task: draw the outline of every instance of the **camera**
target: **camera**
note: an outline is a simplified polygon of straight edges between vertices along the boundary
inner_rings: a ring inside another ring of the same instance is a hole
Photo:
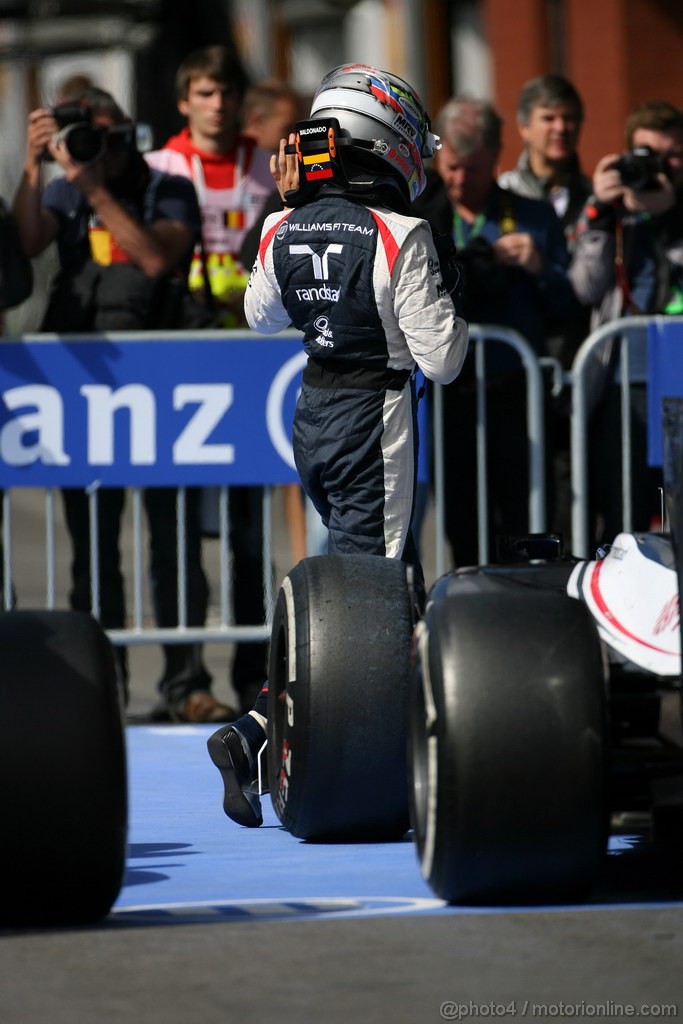
[[[456,259],[462,268],[464,280],[464,294],[466,306],[472,302],[491,301],[501,296],[509,286],[511,273],[513,269],[502,264],[497,260],[492,245],[484,237],[477,235],[469,240],[466,246],[457,250]]]
[[[623,186],[638,191],[655,191],[661,187],[656,175],[663,173],[667,175],[668,171],[665,160],[656,152],[647,146],[640,146],[623,155],[610,166],[619,173]]]
[[[463,270],[466,281],[475,278],[479,281],[485,282],[485,287],[493,282],[497,282],[505,276],[505,269],[496,259],[491,243],[481,236],[475,236],[469,240],[466,246],[457,250],[456,258]]]
[[[107,146],[107,130],[92,123],[92,112],[87,106],[74,102],[65,102],[50,109],[50,114],[56,121],[60,129],[55,137],[55,141],[63,141],[72,159],[83,164],[88,164],[102,156]]]
[[[79,163],[88,164],[98,159],[108,150],[126,148],[143,153],[153,149],[153,138],[150,126],[145,124],[134,124],[128,121],[106,128],[92,123],[92,113],[89,107],[77,102],[66,102],[50,108],[50,114],[56,121],[60,130],[55,136],[55,141],[64,141],[66,148],[73,160]],[[46,151],[44,158],[52,161],[52,156]]]

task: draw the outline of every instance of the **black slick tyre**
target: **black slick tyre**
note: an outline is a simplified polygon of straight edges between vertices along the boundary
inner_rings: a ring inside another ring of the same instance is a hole
[[[436,895],[454,904],[509,904],[575,900],[587,894],[603,862],[608,838],[606,783],[605,680],[598,635],[584,606],[560,593],[506,586],[474,575],[428,606],[417,633],[417,667],[412,697],[410,738],[411,816],[422,873]]]
[[[0,613],[0,787],[4,837],[0,846],[0,927],[78,925],[94,921],[107,914],[119,893],[125,865],[127,818],[127,790],[123,724],[112,647],[103,630],[92,617],[77,611],[22,611]]]
[[[304,559],[286,577],[278,595],[271,638],[268,708],[268,759],[271,800],[282,825],[296,837],[311,840],[388,840],[400,838],[408,829],[407,756],[407,727],[412,608],[407,565],[373,555],[326,555]]]

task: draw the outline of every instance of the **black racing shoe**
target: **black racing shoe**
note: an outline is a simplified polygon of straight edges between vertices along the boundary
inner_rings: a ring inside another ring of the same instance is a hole
[[[223,808],[227,816],[240,825],[247,827],[259,827],[263,821],[257,781],[257,766],[246,750],[239,733],[232,725],[227,725],[216,731],[207,741],[209,756],[220,772],[224,786]]]

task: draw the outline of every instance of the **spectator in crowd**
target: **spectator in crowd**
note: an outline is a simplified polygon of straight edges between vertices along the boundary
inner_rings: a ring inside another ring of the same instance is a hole
[[[55,102],[59,103],[71,100],[77,100],[82,96],[85,91],[97,86],[97,82],[92,79],[90,75],[83,73],[74,73],[61,80],[58,85],[56,92],[57,93]]]
[[[89,119],[101,140],[101,151],[87,162],[76,160],[51,108],[38,108],[29,114],[25,165],[14,203],[14,212],[25,251],[33,258],[56,240],[60,262],[41,330],[59,332],[98,332],[174,326],[162,322],[174,279],[185,276],[201,223],[195,192],[187,180],[151,170],[135,147],[135,128],[110,94],[93,86],[78,96],[84,121]],[[176,489],[149,488],[143,493],[150,532],[150,567],[157,625],[168,628],[177,625]],[[166,668],[159,687],[175,718],[181,721],[222,721],[232,709],[219,703],[210,690],[210,677],[201,667],[195,645],[165,645]],[[101,621],[106,628],[119,629],[125,626],[124,587],[120,564],[119,533],[126,492],[118,488],[103,488],[98,495],[98,556],[100,569]],[[78,610],[91,609],[89,501],[85,491],[73,488],[62,491],[66,521],[73,549],[71,605]],[[189,490],[187,516],[188,625],[203,623],[209,593],[201,562],[197,491]],[[42,167],[47,152],[64,172],[42,188]],[[125,650],[118,648],[122,676],[127,677]]]
[[[649,101],[632,110],[625,123],[626,153],[608,153],[598,161],[593,178],[593,191],[580,220],[569,276],[581,301],[592,307],[592,329],[613,319],[634,314],[683,314],[683,112],[667,101]],[[590,428],[589,471],[596,544],[610,543],[622,527],[622,444],[620,382],[616,339],[609,340],[592,362],[590,393],[594,411]],[[630,347],[633,528],[648,529],[660,510],[661,472],[647,465],[646,351],[644,345]]]
[[[0,199],[0,335],[5,334],[4,314],[6,310],[16,307],[30,297],[33,286],[33,277],[31,263],[24,250],[9,208],[4,199]],[[0,610],[5,608],[3,531],[4,515],[3,492],[0,490]],[[14,602],[10,597],[9,605]]]
[[[524,148],[514,169],[500,174],[498,184],[521,195],[547,200],[552,204],[562,224],[570,250],[575,233],[576,224],[591,190],[591,181],[582,171],[577,152],[584,111],[582,99],[572,83],[561,75],[547,74],[530,80],[524,84],[519,94],[517,108],[517,124]]]
[[[266,79],[247,89],[241,111],[242,134],[253,139],[258,147],[271,155],[279,152],[280,140],[288,138],[303,109],[303,98],[292,86],[275,79]],[[256,258],[264,220],[270,213],[279,211],[282,207],[282,200],[277,188],[272,187],[269,194],[256,219],[245,234],[240,247],[240,259],[244,267],[250,270]]]
[[[208,282],[204,280],[201,253],[199,245],[193,259],[189,285],[219,304],[221,324],[227,328],[244,325],[243,299],[249,272],[239,262],[239,250],[245,234],[260,215],[263,205],[272,192],[268,153],[258,147],[253,137],[241,134],[239,120],[248,78],[233,50],[224,46],[211,46],[193,52],[181,62],[176,75],[177,108],[188,123],[181,131],[167,140],[161,150],[147,154],[146,159],[151,166],[169,173],[183,175],[193,180],[202,213],[202,234],[208,272]]]
[[[453,235],[464,272],[464,306],[467,322],[498,325],[519,331],[539,356],[547,355],[548,324],[561,318],[577,315],[578,307],[566,274],[569,260],[561,224],[550,204],[502,189],[495,178],[501,145],[501,118],[489,102],[457,95],[438,114],[434,124],[442,143],[423,194],[413,206],[413,213],[428,220],[435,235]],[[525,376],[519,359],[509,346],[493,342],[486,346],[486,378],[488,445],[489,546],[495,556],[495,534],[523,534],[528,532],[529,487]],[[470,353],[461,376],[444,390],[444,436],[448,453],[445,467],[446,531],[457,566],[479,562],[476,445],[476,397],[473,358]]]
[[[189,283],[205,301],[218,306],[222,325],[232,327],[245,326],[243,304],[248,274],[238,255],[246,232],[255,223],[273,188],[269,153],[257,147],[254,138],[240,133],[239,119],[248,78],[234,51],[226,46],[211,46],[193,52],[181,62],[176,75],[177,107],[188,122],[180,133],[170,138],[161,150],[146,155],[149,164],[155,168],[192,179],[198,196],[202,220],[202,244],[195,249]],[[256,625],[265,621],[263,586],[263,487],[231,487],[229,493],[230,542],[233,555],[234,579],[233,587],[235,623]],[[265,680],[267,649],[266,643],[238,643],[232,667],[232,685],[243,707],[251,707]],[[207,533],[217,533],[216,516],[211,514],[217,498],[216,489],[205,489],[205,528]],[[157,717],[164,718],[165,708],[157,708]]]
[[[422,575],[412,533],[417,454],[415,370],[419,364],[428,378],[448,382],[458,374],[467,348],[467,327],[460,315],[454,262],[447,264],[454,277],[448,281],[426,224],[410,216],[410,202],[425,186],[423,159],[432,155],[435,141],[426,112],[409,84],[388,73],[358,65],[333,69],[320,84],[310,112],[322,131],[283,138],[273,170],[288,208],[270,216],[264,225],[261,251],[251,277],[244,303],[250,326],[266,334],[294,324],[301,331],[308,358],[294,419],[294,453],[302,484],[329,529],[329,552],[344,555],[358,553],[400,559],[415,566],[416,585]],[[258,754],[266,738],[267,684],[252,710],[233,724],[219,729],[208,741],[209,754],[223,776],[225,812],[240,824],[254,828],[262,823],[259,796],[249,788]],[[311,285],[318,252],[324,253],[325,295]]]
[[[297,90],[285,82],[275,79],[265,79],[247,88],[243,101],[240,117],[242,135],[253,138],[257,145],[271,154],[278,152],[280,140],[288,137],[302,112],[302,99]]]
[[[254,138],[258,146],[272,154],[279,150],[280,140],[288,138],[295,123],[303,113],[303,99],[297,91],[286,83],[273,79],[266,79],[248,89],[243,103],[241,119],[243,133]],[[296,564],[303,556],[325,552],[327,543],[327,533],[318,515],[298,484],[289,484],[282,487],[284,512],[289,538],[292,564]],[[240,262],[247,268],[251,268],[256,258],[263,224],[266,217],[282,208],[282,201],[278,189],[274,188],[265,203],[258,219],[245,236],[240,251]]]
[[[592,190],[591,180],[582,172],[577,151],[584,110],[581,97],[571,82],[561,75],[547,74],[527,81],[520,91],[517,108],[517,125],[524,147],[515,169],[502,173],[497,180],[501,186],[519,194],[548,201],[553,205],[563,227],[570,255],[573,249],[577,221]],[[553,449],[551,488],[555,491],[550,503],[551,519],[549,526],[562,534],[567,545],[571,548],[570,389],[566,386],[561,394],[554,396],[551,404]],[[582,315],[550,325],[546,340],[548,354],[559,360],[564,371],[568,371],[579,347],[589,333],[589,310],[585,308]]]
[[[14,218],[5,200],[0,197],[0,334],[4,334],[5,325],[2,318],[5,311],[19,305],[30,297],[33,287],[33,278],[31,262],[23,247]]]
[[[286,83],[275,79],[265,79],[247,89],[241,113],[242,134],[252,138],[260,148],[271,154],[278,153],[281,138],[287,139],[303,112],[302,98],[296,90]],[[282,486],[283,507],[290,542],[291,560],[294,565],[307,554],[307,519],[304,496],[298,483]],[[250,269],[256,258],[263,223],[267,215],[282,208],[282,200],[277,189],[273,188],[261,211],[259,218],[246,234],[240,250],[240,260],[245,268]]]

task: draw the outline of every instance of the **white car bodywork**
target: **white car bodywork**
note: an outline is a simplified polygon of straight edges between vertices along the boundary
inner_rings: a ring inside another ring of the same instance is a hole
[[[660,676],[677,676],[681,671],[680,612],[678,586],[673,547],[669,536],[649,533],[620,533],[603,559],[577,563],[567,583],[568,596],[584,601],[593,616],[611,661],[630,664]]]

